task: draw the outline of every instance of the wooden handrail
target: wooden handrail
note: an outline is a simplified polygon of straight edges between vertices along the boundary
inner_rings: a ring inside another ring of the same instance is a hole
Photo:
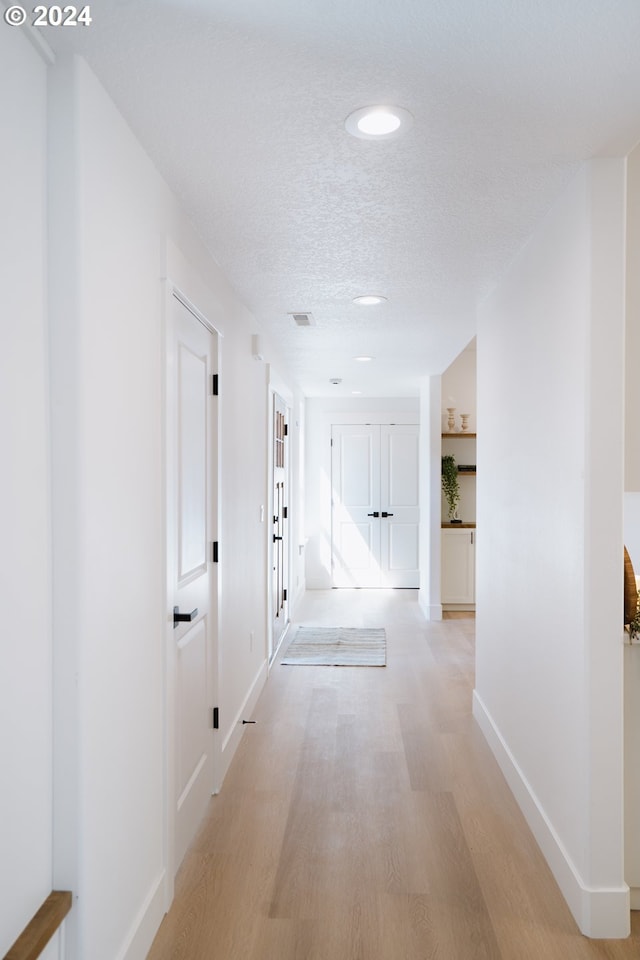
[[[36,960],[49,942],[71,909],[72,903],[72,895],[70,891],[52,891],[5,956],[4,960]]]

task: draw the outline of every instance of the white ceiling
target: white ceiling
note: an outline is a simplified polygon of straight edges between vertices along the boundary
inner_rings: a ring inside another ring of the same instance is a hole
[[[640,139],[640,2],[634,0],[198,0],[94,0],[91,27],[42,31],[55,52],[74,49],[84,55],[185,207],[210,250],[308,395],[417,395],[420,376],[441,372],[474,335],[476,305],[489,291],[582,160],[589,157],[625,155]],[[402,105],[414,114],[414,124],[403,138],[379,142],[354,139],[344,131],[344,120],[353,109],[377,102]],[[366,309],[352,304],[352,297],[371,291],[389,297],[385,305]],[[312,311],[317,326],[299,330],[288,315],[292,311]],[[373,354],[375,362],[358,365],[353,356]],[[332,376],[344,379],[340,388],[329,385]]]

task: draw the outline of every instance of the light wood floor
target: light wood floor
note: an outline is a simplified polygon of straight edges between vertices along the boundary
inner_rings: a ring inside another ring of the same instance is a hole
[[[459,618],[428,624],[421,617],[414,591],[332,591],[307,594],[295,620],[310,625],[385,626],[388,644],[386,668],[274,666],[261,700],[218,797],[213,799],[205,822],[178,875],[176,899],[157,936],[148,960],[522,960],[620,960],[640,957],[640,918],[632,914],[633,935],[626,941],[591,941],[581,936],[471,714],[474,619]]]

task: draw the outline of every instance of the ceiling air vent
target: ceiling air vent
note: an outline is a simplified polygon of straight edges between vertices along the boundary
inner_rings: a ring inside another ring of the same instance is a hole
[[[301,327],[306,327],[315,325],[315,321],[310,313],[295,312],[290,314],[296,324]]]

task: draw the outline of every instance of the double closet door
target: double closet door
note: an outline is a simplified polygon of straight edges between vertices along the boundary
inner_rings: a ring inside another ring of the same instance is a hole
[[[418,425],[369,424],[365,425],[332,425],[332,574],[334,587],[390,587],[417,588],[419,584],[419,494],[418,471]]]

